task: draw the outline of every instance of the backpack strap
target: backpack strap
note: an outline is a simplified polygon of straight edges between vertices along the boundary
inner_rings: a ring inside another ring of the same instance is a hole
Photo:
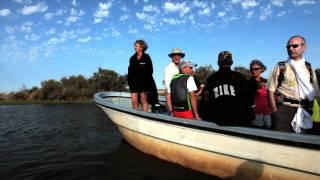
[[[278,78],[278,87],[281,86],[283,79],[284,81],[284,76],[286,69],[286,63],[285,65],[286,61],[281,61],[279,62],[278,63],[278,64],[280,71]]]
[[[307,68],[310,74],[310,83],[313,84],[314,83],[313,76],[313,71],[310,63],[306,61],[305,62],[306,68]]]

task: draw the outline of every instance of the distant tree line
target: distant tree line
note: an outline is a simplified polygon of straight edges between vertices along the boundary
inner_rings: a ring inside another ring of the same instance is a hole
[[[7,94],[0,94],[0,100],[83,100],[92,99],[94,94],[101,91],[126,91],[127,84],[126,75],[120,75],[114,71],[106,69],[98,68],[98,72],[94,72],[94,73],[90,78],[86,78],[82,75],[72,76],[68,77],[64,77],[59,81],[51,79],[47,80],[41,82],[41,87],[32,87],[31,89],[27,89],[23,84],[22,89],[17,92],[11,92]]]
[[[92,76],[88,79],[81,75],[67,77],[63,77],[60,81],[52,80],[53,79],[42,81],[41,83],[41,87],[32,87],[31,89],[27,89],[24,85],[18,92],[11,92],[7,94],[3,93],[0,93],[0,101],[9,100],[83,100],[92,99],[94,94],[97,92],[106,91],[128,91],[127,86],[127,75],[120,75],[114,71],[106,69],[98,68],[98,72],[94,72]],[[194,75],[201,83],[205,84],[207,79],[212,73],[216,72],[211,65],[204,65],[206,66],[201,66],[196,69]],[[250,70],[244,67],[238,66],[234,68],[234,70],[242,73],[248,80],[251,76]],[[320,75],[320,70],[319,67],[315,70],[319,85]]]

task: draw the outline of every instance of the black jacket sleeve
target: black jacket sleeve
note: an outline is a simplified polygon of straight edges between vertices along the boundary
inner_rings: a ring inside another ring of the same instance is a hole
[[[128,72],[127,79],[129,87],[131,86],[133,77],[135,73],[134,72],[134,58],[132,55],[129,61]]]
[[[146,68],[146,72],[148,75],[152,75],[153,73],[153,67],[151,57],[147,54],[145,54],[145,56],[146,60],[145,58],[147,66]]]

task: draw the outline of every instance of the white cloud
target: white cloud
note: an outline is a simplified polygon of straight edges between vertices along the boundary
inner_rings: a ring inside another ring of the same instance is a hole
[[[121,6],[120,9],[124,12],[128,12],[129,11],[127,7],[125,6]]]
[[[199,10],[199,15],[205,15],[209,16],[211,12],[211,10],[208,6],[207,8],[205,8],[201,10]]]
[[[116,37],[120,35],[120,32],[114,28],[112,28],[112,33],[110,34],[114,37]]]
[[[31,4],[32,2],[32,0],[12,0],[15,2],[21,4]]]
[[[42,52],[42,48],[35,46],[31,47],[30,46],[28,53],[28,60],[31,61],[36,61],[41,56]]]
[[[60,34],[60,38],[65,40],[68,39],[73,39],[77,38],[77,36],[73,30],[69,31],[65,31],[65,30]]]
[[[39,37],[41,36],[39,36],[35,34],[27,34],[26,36],[25,34],[25,39],[28,40],[32,41],[36,41],[41,38]]]
[[[246,18],[249,19],[254,15],[254,11],[249,11],[248,13],[247,11]]]
[[[50,38],[48,42],[49,45],[55,45],[60,43],[63,42],[61,39],[54,37],[52,38]]]
[[[186,3],[185,2],[181,3],[175,3],[169,2],[165,2],[164,6],[163,7],[166,13],[167,12],[179,12],[181,17],[182,16],[183,16],[190,11],[190,8],[186,6]]]
[[[152,26],[153,25],[147,24],[145,24],[144,27],[144,29],[148,31],[153,32],[154,30]]]
[[[76,32],[77,34],[82,35],[88,34],[91,30],[90,28],[86,28],[82,29],[78,29]]]
[[[45,13],[44,18],[46,20],[51,20],[53,18],[54,14],[52,13]]]
[[[312,13],[312,11],[308,10],[304,10],[303,13],[309,15],[313,14]]]
[[[46,20],[50,20],[54,17],[56,16],[60,16],[64,14],[65,12],[66,14],[66,11],[61,9],[58,9],[58,11],[57,9],[55,13],[50,12],[46,13],[45,12],[44,19]]]
[[[317,3],[313,0],[293,0],[293,4],[296,6],[309,5],[311,5]]]
[[[32,23],[34,22],[27,22],[23,24],[20,29],[22,32],[31,33],[32,32],[32,28],[34,24]]]
[[[281,17],[285,15],[286,13],[286,11],[280,11],[282,12],[278,12],[277,15],[279,17]]]
[[[76,22],[79,20],[80,20],[81,16],[85,15],[84,14],[84,12],[82,10],[78,11],[73,8],[71,8],[70,15],[70,16],[66,18],[66,25],[70,25],[68,24]]]
[[[226,12],[220,11],[218,13],[218,17],[224,17],[226,14]]]
[[[259,18],[261,21],[265,20],[269,17],[271,17],[272,13],[271,5],[269,4],[265,7],[261,7],[261,13]]]
[[[16,31],[14,27],[6,26],[5,29],[7,33],[12,34],[16,32],[14,31]]]
[[[82,43],[86,43],[92,40],[93,39],[89,36],[85,37],[87,38],[80,38],[76,41]]]
[[[214,3],[212,1],[211,5],[211,9],[215,9],[215,7],[216,7]]]
[[[21,41],[15,38],[13,39],[7,39],[9,40],[5,43],[1,43],[0,46],[0,54],[2,55],[0,61],[4,62],[6,61],[10,61],[14,59],[17,60],[21,60],[25,59],[24,56],[24,54],[22,52],[22,47],[24,43]]]
[[[76,39],[77,37],[76,33],[74,33],[76,32],[72,30],[70,31],[66,31],[64,30],[63,32],[57,35],[57,37],[54,37],[50,38],[50,40],[48,42],[49,45],[54,45],[62,43],[69,39]]]
[[[168,24],[173,25],[179,24],[177,20],[172,18],[164,18],[163,21]]]
[[[130,34],[136,34],[140,31],[138,29],[134,28],[133,29],[130,25],[128,32]]]
[[[52,28],[48,29],[46,32],[45,30],[45,34],[49,35],[56,34],[56,29],[55,28]]]
[[[25,15],[30,15],[36,13],[41,13],[45,12],[48,8],[48,7],[45,2],[41,2],[37,4],[32,6],[24,6],[22,10],[21,11],[22,14]]]
[[[56,9],[55,16],[60,16],[64,14],[65,12],[66,14],[66,11],[62,9],[58,9],[57,11]]]
[[[272,0],[271,3],[273,5],[279,7],[281,7],[285,4],[283,3],[287,0]]]
[[[197,23],[195,22],[195,18],[194,15],[190,15],[188,18],[189,21],[193,24]]]
[[[162,19],[163,21],[164,22],[171,25],[183,24],[186,23],[186,20],[180,20],[172,18],[164,18]],[[189,15],[189,20],[192,21],[192,18],[191,20]]]
[[[136,17],[140,20],[144,21],[151,24],[155,24],[155,17],[148,15],[142,12],[142,13],[137,12],[136,15]]]
[[[95,12],[93,16],[95,17],[94,19],[94,23],[98,23],[102,22],[103,18],[105,18],[109,16],[109,9],[111,8],[112,4],[111,0],[110,2],[106,3],[99,3],[99,9]]]
[[[200,8],[206,8],[207,7],[207,3],[206,3],[202,1],[201,2],[197,0],[194,0],[193,3],[194,6]]]
[[[160,13],[160,11],[158,7],[157,6],[147,5],[149,6],[144,6],[143,9],[143,11],[149,12],[153,12]]]
[[[120,17],[120,21],[124,21],[130,18],[129,17],[128,15],[123,15],[121,16]]]
[[[243,9],[246,9],[255,7],[259,5],[258,1],[257,3],[256,0],[245,0],[241,2],[241,5]]]
[[[233,4],[237,4],[241,2],[241,0],[233,0],[231,1]]]
[[[77,6],[77,4],[76,0],[72,0],[71,4],[74,6]]]
[[[8,9],[3,9],[1,10],[0,11],[0,16],[7,16],[11,14],[11,11]]]
[[[80,18],[76,16],[68,16],[70,17],[66,18],[67,23],[65,24],[69,25],[71,23],[78,21]]]

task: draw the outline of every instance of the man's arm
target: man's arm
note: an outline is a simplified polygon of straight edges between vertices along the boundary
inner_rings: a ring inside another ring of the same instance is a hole
[[[166,92],[166,98],[169,111],[171,115],[172,117],[173,115],[173,111],[171,97],[171,93],[170,92]]]
[[[270,106],[271,106],[272,112],[276,112],[277,110],[277,108],[275,100],[274,92],[273,92],[269,90],[267,91],[268,93],[268,98]]]
[[[188,93],[190,93],[190,95],[191,101],[193,113],[194,113],[195,119],[200,120],[201,120],[201,116],[200,118],[198,111],[197,96],[195,92],[196,91],[192,91]]]
[[[170,69],[167,67],[166,66],[164,73],[164,78],[165,76],[164,80],[164,84],[166,89],[168,89],[169,88],[172,76],[170,72]]]
[[[267,85],[267,92],[269,104],[271,108],[272,112],[276,112],[277,110],[276,102],[276,98],[274,92],[276,92],[278,87],[278,80],[280,72],[280,69],[278,65],[277,65],[270,74],[268,78]]]

